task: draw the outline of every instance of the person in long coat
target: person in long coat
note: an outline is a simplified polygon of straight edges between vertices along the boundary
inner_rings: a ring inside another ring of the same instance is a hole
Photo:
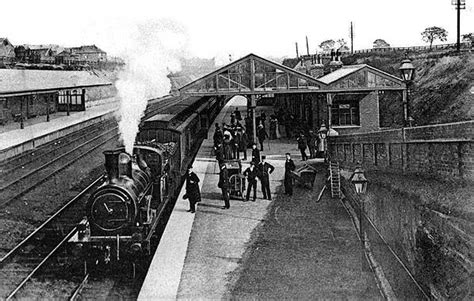
[[[310,158],[316,158],[316,154],[315,150],[316,146],[316,138],[314,133],[311,129],[309,132],[308,139],[308,146],[310,154]]]
[[[192,167],[193,166],[189,166],[186,175],[185,174],[186,180],[186,193],[184,197],[184,198],[189,200],[190,208],[187,212],[195,213],[195,205],[196,203],[201,201],[201,197],[200,193],[199,184],[198,184],[200,180],[198,176],[193,172]]]
[[[265,128],[262,123],[260,123],[257,128],[257,137],[259,141],[261,147],[260,150],[263,151],[263,145],[265,140],[268,136],[268,134],[266,132]]]
[[[215,147],[223,142],[223,133],[221,129],[220,128],[218,123],[216,123],[215,126],[215,131],[213,137],[214,147]]]
[[[247,134],[245,130],[246,129],[242,129],[242,133],[240,137],[239,146],[239,152],[243,152],[243,159],[246,160],[247,160],[247,154],[248,138]]]
[[[285,194],[290,195],[290,197],[293,193],[293,179],[291,173],[291,172],[295,170],[295,165],[292,159],[291,158],[290,153],[286,153],[285,170],[284,178]]]
[[[260,152],[255,143],[253,143],[252,146],[252,160],[250,161],[254,162],[255,166],[256,164],[257,166],[260,161]]]
[[[230,208],[230,204],[229,200],[230,196],[229,194],[230,184],[229,178],[228,171],[225,164],[221,164],[220,169],[221,167],[219,178],[218,187],[221,188],[224,202],[224,207],[223,205],[222,209],[228,209]]]
[[[299,138],[297,139],[298,145],[298,149],[300,150],[302,158],[302,162],[303,161],[307,160],[307,156],[305,152],[306,148],[307,148],[307,144],[306,139],[303,134],[300,134]]]

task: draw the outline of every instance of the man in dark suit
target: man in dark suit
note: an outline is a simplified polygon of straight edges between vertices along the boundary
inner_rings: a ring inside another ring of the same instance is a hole
[[[258,164],[260,161],[260,151],[257,147],[256,143],[253,143],[252,146],[252,163],[253,161],[255,165],[259,165]]]
[[[291,173],[291,171],[295,170],[295,165],[293,161],[290,156],[290,153],[286,153],[285,169],[284,182],[285,190],[285,194],[290,195],[290,197],[293,193],[293,179]]]
[[[195,213],[195,204],[201,200],[200,192],[199,188],[199,184],[198,184],[200,180],[197,175],[193,172],[192,167],[193,166],[189,166],[186,175],[186,193],[184,197],[182,197],[189,200],[190,208],[187,212]]]
[[[274,166],[266,162],[265,163],[266,156],[263,155],[261,158],[262,160],[257,167],[259,172],[259,178],[260,178],[263,195],[263,198],[266,199],[271,200],[271,196],[269,180],[269,176],[274,170]]]
[[[221,188],[224,202],[224,207],[223,205],[222,209],[228,209],[230,208],[229,195],[229,191],[230,185],[228,171],[225,164],[221,164],[220,169],[221,167],[219,180],[218,185],[218,187]]]
[[[239,146],[239,152],[243,152],[243,158],[246,162],[247,158],[247,154],[248,138],[247,134],[245,131],[245,129],[242,129],[242,133],[240,137]]]
[[[257,170],[253,161],[250,162],[250,167],[247,168],[244,172],[245,177],[247,178],[248,184],[246,197],[246,201],[249,201],[250,194],[252,187],[253,189],[253,201],[257,200],[256,199],[257,179]]]

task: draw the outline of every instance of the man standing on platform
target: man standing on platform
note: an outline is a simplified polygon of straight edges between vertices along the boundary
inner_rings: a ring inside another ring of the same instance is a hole
[[[245,131],[245,129],[242,129],[242,132],[239,143],[239,152],[243,152],[243,159],[246,160],[247,160],[247,154],[248,138],[247,134]]]
[[[308,146],[310,154],[310,157],[311,159],[316,158],[315,148],[316,146],[316,138],[313,131],[311,130],[309,131],[308,142]]]
[[[260,150],[263,151],[263,145],[265,140],[268,136],[268,134],[267,134],[264,126],[262,122],[261,121],[257,128],[257,137],[260,144]]]
[[[230,208],[229,195],[229,189],[230,185],[228,171],[225,164],[221,164],[220,168],[221,168],[220,172],[220,176],[218,184],[218,187],[221,188],[224,202],[224,207],[223,205],[222,209],[228,209]]]
[[[290,195],[290,197],[293,193],[293,179],[291,173],[291,172],[295,170],[295,165],[293,161],[290,156],[290,153],[286,153],[285,169],[284,182],[285,190],[285,194]]]
[[[253,201],[257,200],[256,199],[256,195],[257,181],[256,176],[257,178],[257,169],[255,168],[255,164],[252,160],[250,163],[250,167],[247,168],[244,172],[245,177],[247,178],[248,184],[247,190],[246,199],[245,201],[249,201],[250,193],[253,186]]]
[[[307,144],[306,139],[303,134],[300,134],[299,138],[297,139],[298,147],[299,151],[300,149],[302,159],[300,160],[305,161],[307,160],[307,156],[305,152],[306,148],[307,148]]]
[[[259,172],[259,176],[261,183],[263,198],[266,199],[271,200],[271,196],[269,180],[269,176],[274,170],[274,166],[266,162],[265,163],[266,156],[262,155],[262,160],[257,167]]]
[[[253,143],[252,146],[252,160],[250,161],[254,162],[255,166],[256,164],[257,166],[260,161],[260,152],[258,148],[257,147],[256,143]]]
[[[200,180],[197,175],[193,172],[192,167],[193,166],[189,166],[186,175],[186,193],[183,197],[184,199],[188,199],[189,200],[190,208],[187,212],[195,213],[195,205],[196,203],[201,201],[200,191],[199,188],[199,184],[198,184]]]

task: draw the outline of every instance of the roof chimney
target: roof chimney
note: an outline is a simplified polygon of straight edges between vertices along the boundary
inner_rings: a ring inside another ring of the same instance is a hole
[[[334,54],[334,50],[332,50],[331,53],[331,61],[329,65],[330,71],[331,72],[333,72],[338,69],[342,67],[342,62],[340,59],[340,53],[338,49]]]

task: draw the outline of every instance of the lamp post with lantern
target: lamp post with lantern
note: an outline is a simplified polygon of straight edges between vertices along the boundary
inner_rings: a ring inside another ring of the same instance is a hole
[[[359,162],[356,168],[350,178],[351,183],[354,185],[356,192],[359,196],[366,193],[368,181],[366,177],[365,176],[364,171],[361,167]],[[361,197],[359,197],[359,226],[360,236],[362,247],[363,249],[364,247],[364,236],[365,238],[363,227],[363,221],[364,203]]]
[[[414,79],[415,72],[415,68],[412,63],[410,59],[409,60],[407,54],[406,57],[402,62],[400,67],[399,68],[401,75],[402,79],[404,82],[406,86],[406,90],[403,91],[403,96],[404,118],[404,126],[406,127],[411,126],[411,122],[409,122],[410,117],[411,118],[409,110],[409,96],[410,92],[409,89]]]
[[[319,141],[318,151],[321,155],[322,152],[323,157],[326,158],[326,145],[327,133],[328,131],[324,123],[323,123],[318,131],[318,136],[320,143]]]

